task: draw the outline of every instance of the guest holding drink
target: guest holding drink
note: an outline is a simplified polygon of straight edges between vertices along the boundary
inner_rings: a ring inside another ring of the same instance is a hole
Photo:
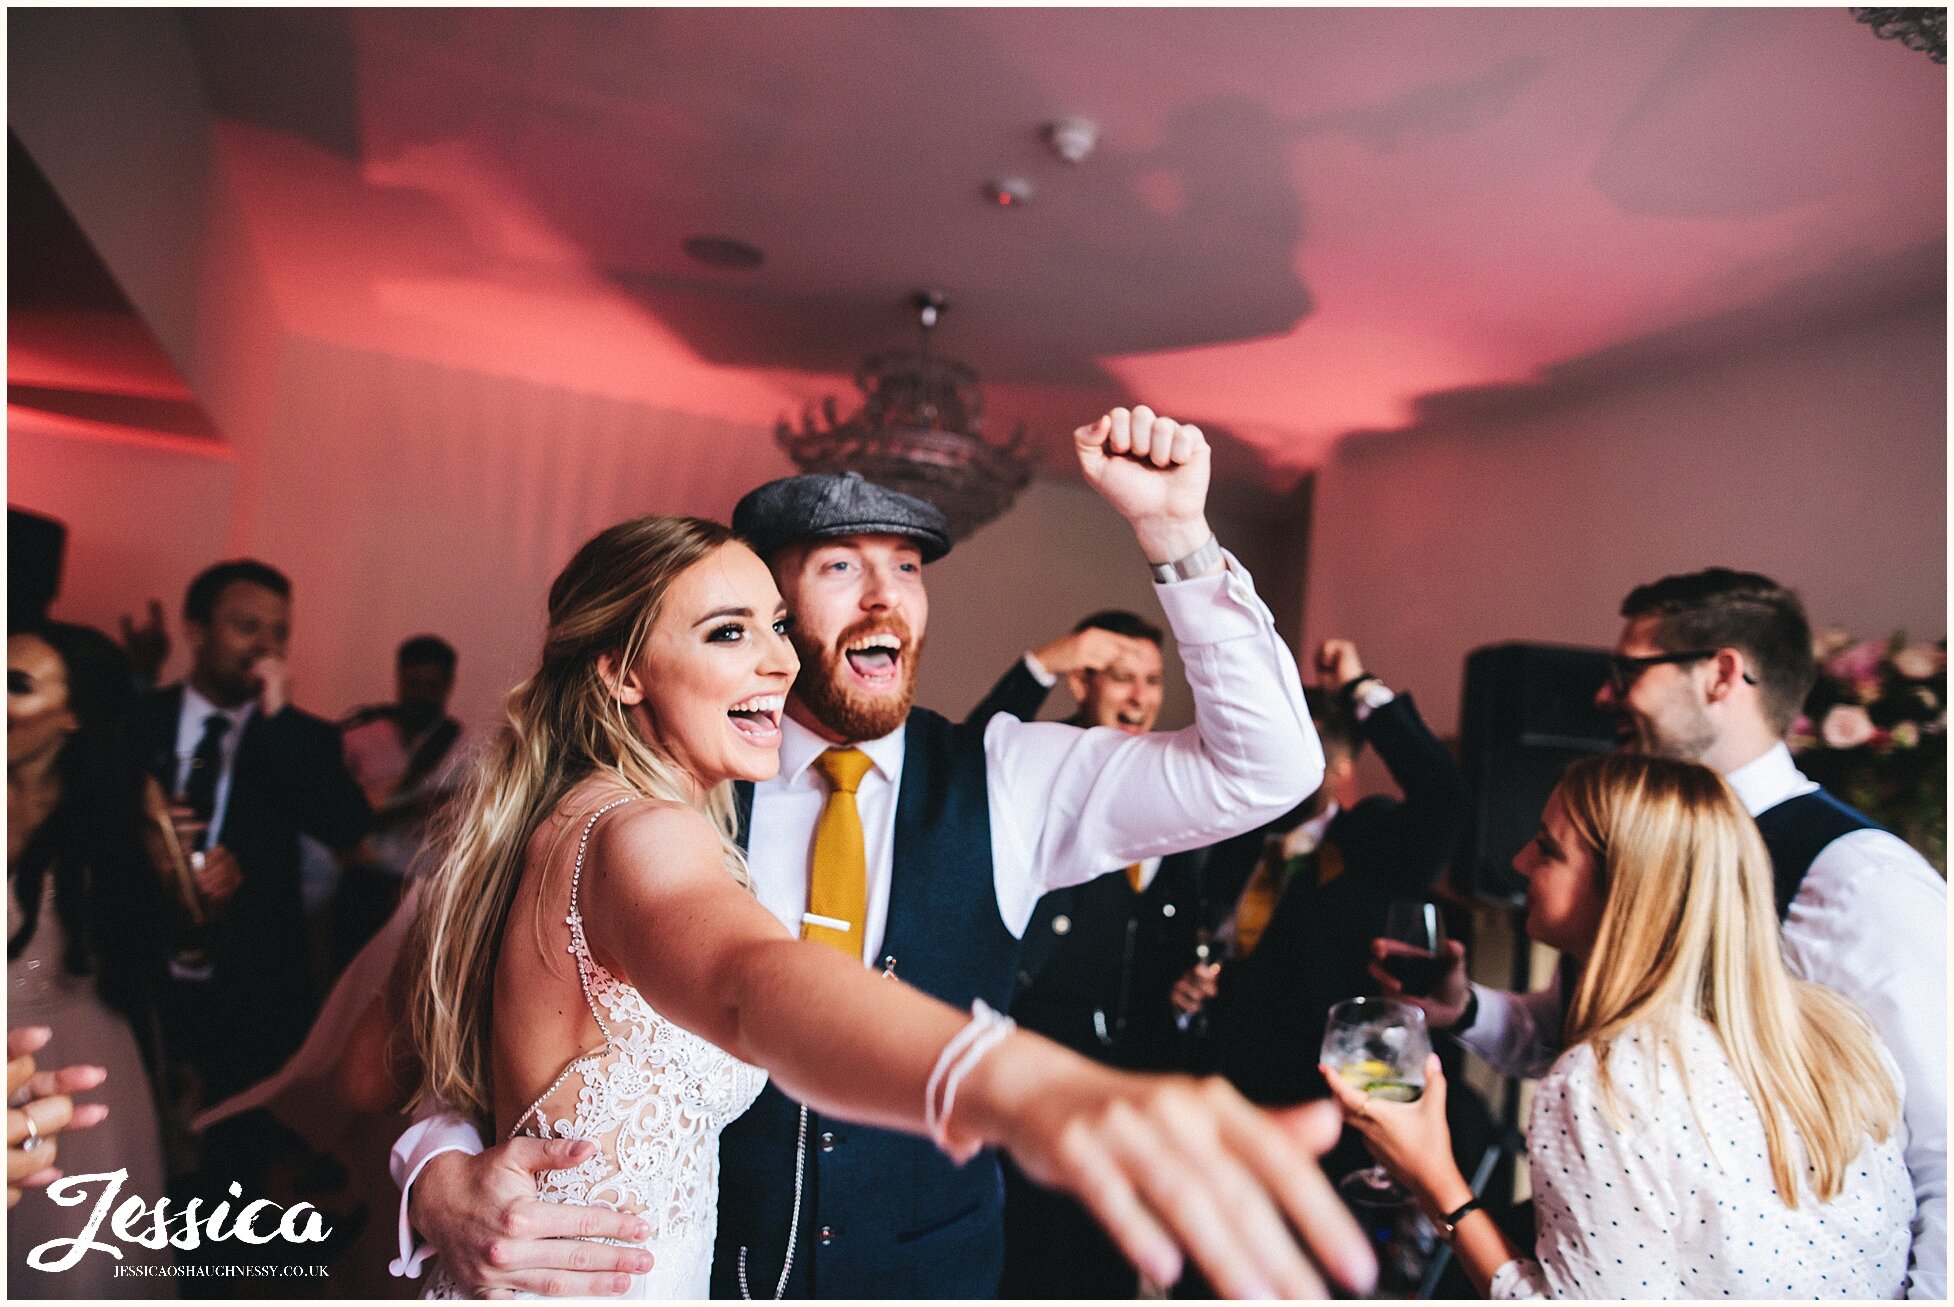
[[[22,1030],[8,1052],[65,1069],[22,1074],[10,1091],[10,1172],[41,1162],[21,1178],[41,1180],[57,1149],[47,1135],[59,1127],[96,1126],[58,1142],[60,1170],[71,1175],[128,1169],[125,1192],[153,1203],[164,1195],[161,1143],[148,1074],[156,1059],[155,1006],[163,965],[154,925],[162,916],[158,874],[144,843],[146,779],[129,744],[129,715],[136,697],[127,660],[112,640],[91,628],[48,622],[8,638],[8,1014]],[[131,1285],[168,1293],[167,1279],[129,1279],[110,1284],[116,1261],[94,1257],[59,1275],[28,1267],[27,1253],[49,1239],[77,1237],[90,1217],[85,1207],[59,1207],[43,1194],[28,1193],[10,1219],[9,1292],[16,1297],[91,1297],[119,1295]],[[167,1255],[131,1245],[127,1257],[166,1264]],[[59,1100],[87,1091],[95,1101],[63,1107]]]
[[[337,849],[352,850],[366,830],[371,812],[343,762],[337,729],[292,705],[287,654],[291,617],[291,583],[277,570],[256,560],[234,560],[205,569],[187,590],[182,618],[193,665],[186,682],[145,696],[138,718],[151,771],[175,800],[179,836],[190,854],[211,933],[208,963],[178,959],[167,1007],[171,1038],[202,1078],[206,1104],[274,1071],[300,1043],[314,1009],[299,886],[299,833],[304,832]]]
[[[1322,1070],[1347,1118],[1448,1239],[1475,1287],[1492,1297],[1717,1298],[1899,1297],[1907,1274],[1913,1195],[1901,1148],[1899,1071],[1862,1013],[1835,992],[1792,977],[1779,948],[1770,855],[1735,793],[1713,770],[1695,763],[1614,753],[1575,762],[1548,803],[1538,834],[1514,860],[1527,885],[1527,933],[1568,957],[1565,1048],[1536,1091],[1527,1135],[1538,1222],[1535,1257],[1523,1257],[1480,1207],[1453,1159],[1444,1113],[1446,1083],[1435,1056],[1427,1061],[1423,1096],[1407,1104],[1368,1094],[1326,1065]]]
[[[1447,749],[1427,728],[1408,693],[1395,693],[1366,669],[1352,641],[1331,638],[1319,647],[1314,660],[1318,683],[1308,691],[1310,710],[1324,744],[1327,771],[1324,786],[1276,823],[1216,846],[1207,864],[1204,895],[1213,918],[1209,957],[1198,959],[1174,986],[1170,1000],[1188,1026],[1212,1026],[1199,1066],[1222,1073],[1254,1102],[1279,1103],[1323,1096],[1305,1053],[1321,1044],[1330,1005],[1373,989],[1367,970],[1369,940],[1387,931],[1393,904],[1403,899],[1408,921],[1424,921],[1425,897],[1444,869],[1462,830],[1468,801],[1463,778]],[[1404,797],[1357,795],[1356,760],[1366,742],[1376,750]]]

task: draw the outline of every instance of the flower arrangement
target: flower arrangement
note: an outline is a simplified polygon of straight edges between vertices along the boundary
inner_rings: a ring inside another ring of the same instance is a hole
[[[1802,769],[1829,790],[1907,840],[1946,874],[1947,656],[1945,639],[1933,645],[1908,643],[1902,631],[1885,640],[1856,640],[1842,631],[1828,631],[1816,638],[1814,651],[1819,663],[1819,677],[1788,739]]]

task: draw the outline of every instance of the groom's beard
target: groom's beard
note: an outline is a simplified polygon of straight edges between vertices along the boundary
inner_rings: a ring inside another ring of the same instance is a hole
[[[905,620],[896,614],[886,617],[865,619],[844,630],[829,647],[791,636],[802,665],[792,692],[818,721],[839,738],[849,742],[877,739],[901,727],[913,706],[916,672],[924,641],[912,636]],[[885,632],[901,640],[895,686],[880,693],[868,691],[855,682],[843,650],[867,635]]]

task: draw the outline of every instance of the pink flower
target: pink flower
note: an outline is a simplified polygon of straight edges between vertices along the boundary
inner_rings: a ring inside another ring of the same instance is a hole
[[[1827,661],[1824,668],[1827,675],[1841,681],[1854,684],[1868,680],[1876,679],[1879,667],[1885,656],[1888,645],[1886,641],[1871,639],[1862,641]]]
[[[1821,735],[1827,746],[1836,749],[1849,749],[1858,747],[1869,742],[1875,734],[1875,728],[1864,709],[1855,705],[1837,705],[1827,713],[1821,725]]]
[[[1892,665],[1902,676],[1916,680],[1926,680],[1940,670],[1944,656],[1939,649],[1931,645],[1913,644],[1902,649],[1892,657]]]

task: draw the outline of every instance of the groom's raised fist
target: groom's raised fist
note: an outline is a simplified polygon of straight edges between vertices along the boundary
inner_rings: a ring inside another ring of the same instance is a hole
[[[1075,446],[1084,477],[1132,526],[1150,562],[1169,563],[1188,556],[1207,542],[1211,535],[1204,515],[1210,476],[1209,444],[1198,426],[1181,423],[1142,406],[1114,408],[1094,423],[1075,430]]]

